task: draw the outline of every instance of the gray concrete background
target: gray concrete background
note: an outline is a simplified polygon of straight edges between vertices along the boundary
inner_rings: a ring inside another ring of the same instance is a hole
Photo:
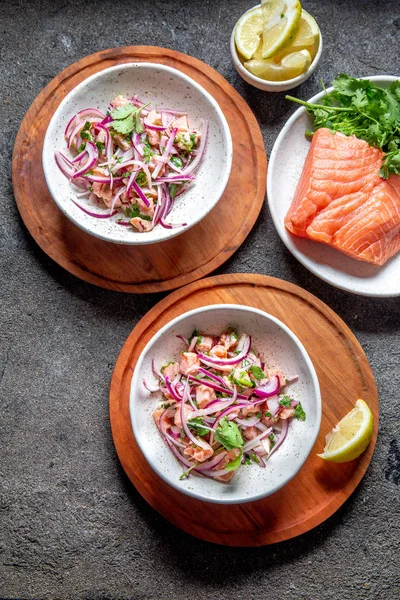
[[[229,37],[236,20],[255,0],[96,1],[43,0],[36,2],[0,2],[0,103],[0,191],[1,345],[0,356],[1,398],[0,598],[136,599],[255,600],[270,598],[353,600],[399,599],[399,480],[400,476],[399,401],[399,299],[372,299],[357,297],[333,288],[311,275],[286,251],[275,232],[266,205],[245,244],[218,272],[259,272],[287,279],[309,290],[335,310],[356,334],[372,365],[380,393],[381,407],[380,433],[372,463],[356,492],[332,518],[311,532],[289,542],[259,549],[231,549],[200,542],[173,527],[147,505],[128,481],[115,455],[108,415],[108,389],[112,370],[123,342],[139,319],[163,296],[157,295],[135,296],[109,292],[81,282],[58,267],[36,246],[18,215],[11,186],[10,163],[14,139],[25,112],[39,91],[62,69],[83,56],[104,48],[130,44],[150,44],[174,48],[207,62],[227,78],[249,103],[261,125],[268,154],[282,125],[295,108],[280,95],[270,95],[248,87],[234,71],[229,54]],[[340,70],[358,76],[386,73],[399,76],[400,7],[398,1],[304,0],[304,7],[316,16],[323,32],[325,47],[319,69],[308,82],[294,92],[304,99],[319,91],[319,77],[328,83]]]

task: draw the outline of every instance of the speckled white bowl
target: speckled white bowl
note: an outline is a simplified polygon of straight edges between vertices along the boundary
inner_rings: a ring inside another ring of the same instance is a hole
[[[320,43],[316,54],[308,69],[302,74],[289,80],[283,81],[271,81],[259,78],[246,69],[240,60],[238,55],[234,38],[235,27],[232,32],[230,43],[230,49],[232,60],[236,70],[243,79],[249,84],[264,91],[275,92],[283,92],[295,88],[307,80],[315,70],[321,57],[323,44],[321,31],[318,26]],[[245,14],[260,5],[256,5],[244,13]]]
[[[253,501],[267,496],[277,491],[295,476],[306,460],[317,438],[321,420],[321,399],[318,379],[312,363],[303,345],[287,326],[271,315],[252,307],[228,304],[208,306],[193,310],[177,317],[158,331],[143,350],[135,368],[130,390],[130,415],[135,438],[148,462],[157,474],[171,486],[183,493],[208,502],[231,504]],[[157,367],[179,356],[185,345],[175,336],[182,335],[188,338],[194,329],[218,335],[230,326],[234,326],[241,333],[246,332],[252,336],[252,347],[263,353],[271,366],[277,366],[288,376],[299,375],[298,381],[290,385],[290,393],[301,402],[307,415],[306,422],[294,420],[290,425],[286,440],[266,464],[265,470],[256,465],[242,466],[229,484],[194,476],[179,480],[183,468],[162,439],[152,417],[152,412],[161,397],[160,393],[151,394],[143,387],[143,377],[149,382],[154,382],[151,363],[153,358]]]
[[[174,237],[196,224],[208,214],[220,199],[228,182],[232,161],[232,142],[229,127],[220,107],[210,94],[185,74],[168,66],[150,63],[130,63],[111,67],[89,77],[77,86],[65,97],[51,119],[45,136],[42,159],[46,181],[51,194],[61,211],[73,222],[88,233],[107,241],[124,244],[151,244]],[[188,112],[190,124],[198,126],[202,118],[208,120],[210,125],[208,142],[205,155],[196,173],[197,179],[189,189],[175,200],[173,209],[167,220],[172,223],[187,223],[186,227],[166,229],[158,225],[150,232],[139,233],[130,228],[120,226],[116,222],[120,215],[107,219],[97,219],[87,215],[74,205],[71,199],[76,197],[67,179],[57,167],[54,157],[54,151],[65,149],[64,130],[70,118],[81,109],[92,107],[105,111],[110,103],[119,93],[129,96],[134,94],[144,101],[160,107],[169,107]]]

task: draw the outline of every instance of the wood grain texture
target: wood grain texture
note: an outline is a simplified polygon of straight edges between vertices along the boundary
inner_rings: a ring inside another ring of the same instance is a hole
[[[251,230],[261,209],[265,196],[267,161],[260,128],[250,108],[230,84],[216,71],[201,61],[176,51],[148,46],[134,46],[107,50],[88,56],[68,67],[53,79],[39,95],[26,113],[15,142],[12,166],[13,187],[18,208],[26,226],[40,247],[62,267],[83,280],[113,290],[140,293],[167,291],[189,283],[208,274],[226,261],[240,246]],[[215,208],[198,224],[186,232],[171,240],[148,246],[128,246],[105,242],[84,232],[65,217],[53,201],[45,183],[41,160],[44,136],[52,115],[66,94],[87,77],[99,71],[118,64],[144,61],[167,65],[183,72],[203,86],[215,99],[222,109],[230,127],[233,143],[233,161],[231,174],[226,190]]]
[[[201,539],[215,543],[236,546],[260,546],[289,539],[313,528],[332,515],[352,493],[362,478],[371,460],[377,437],[379,410],[377,390],[369,363],[359,343],[348,327],[328,306],[306,291],[290,283],[262,275],[236,274],[212,277],[191,284],[168,296],[146,314],[131,333],[122,349],[115,367],[110,387],[110,415],[113,438],[119,458],[126,473],[139,492],[155,509],[176,526]],[[316,369],[321,389],[323,414],[319,437],[309,457],[297,476],[279,491],[263,500],[237,505],[208,504],[180,493],[161,480],[149,466],[135,441],[131,428],[129,412],[129,393],[133,370],[143,348],[151,338],[163,325],[184,312],[202,306],[220,303],[244,304],[262,309],[283,321],[299,338],[304,345]],[[326,463],[315,455],[323,450],[326,433],[352,408],[359,397],[363,398],[371,408],[375,421],[374,436],[365,453],[355,461],[339,465]]]

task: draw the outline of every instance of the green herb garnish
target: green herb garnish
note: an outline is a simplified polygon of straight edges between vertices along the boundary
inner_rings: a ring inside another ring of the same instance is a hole
[[[193,430],[198,436],[203,437],[209,433],[209,429],[208,429],[202,426],[204,426],[204,419],[201,417],[195,417],[187,421],[189,428]]]
[[[169,187],[169,192],[172,199],[175,197],[180,186],[178,184],[172,183]]]
[[[389,87],[384,89],[377,86],[368,80],[357,79],[341,73],[333,82],[333,90],[322,98],[318,104],[314,104],[286,95],[286,99],[296,102],[306,107],[307,111],[314,115],[314,130],[325,127],[333,131],[339,131],[348,136],[354,135],[358,138],[364,140],[372,146],[382,149],[385,154],[382,160],[382,165],[379,173],[381,177],[386,179],[392,174],[400,174],[400,81],[396,80]]]
[[[178,168],[182,168],[183,166],[183,162],[181,158],[179,156],[173,155],[170,159],[171,162]]]
[[[140,114],[143,109],[151,103],[147,103],[141,107],[136,107],[129,102],[124,105],[116,108],[111,111],[111,115],[113,119],[112,124],[113,129],[119,133],[126,136],[134,131],[139,134],[143,132],[144,129],[140,119]]]
[[[241,465],[242,457],[242,451],[240,451],[239,455],[232,461],[225,465],[223,468],[228,471],[232,471],[237,469]]]
[[[147,163],[149,162],[154,153],[153,152],[151,148],[151,146],[148,140],[147,139],[144,143],[143,151],[144,153],[144,162]]]
[[[142,214],[138,205],[134,204],[131,205],[125,209],[125,213],[128,218],[130,219],[134,218],[139,217],[144,220],[150,221],[152,220],[150,216]]]
[[[280,399],[279,404],[280,406],[287,407],[287,408],[291,407],[292,400],[289,396],[285,395],[284,397]]]
[[[229,451],[235,448],[242,448],[244,442],[241,433],[237,424],[232,421],[227,421],[226,417],[223,417],[219,422],[214,435],[214,439],[217,441]]]
[[[96,145],[99,152],[102,153],[105,149],[105,144],[101,142],[96,142]]]
[[[306,419],[306,414],[300,402],[299,403],[295,408],[294,417],[300,420],[305,421]]]
[[[257,380],[261,380],[266,378],[266,376],[264,372],[263,372],[261,368],[255,365],[250,366],[250,370],[253,375]]]
[[[140,187],[144,186],[147,182],[147,178],[145,174],[146,173],[140,172],[137,176],[135,181]]]

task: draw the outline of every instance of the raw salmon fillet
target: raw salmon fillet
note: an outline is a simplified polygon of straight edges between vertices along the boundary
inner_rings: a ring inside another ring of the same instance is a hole
[[[382,265],[400,249],[400,175],[391,175],[387,181],[379,176],[383,152],[354,136],[348,137],[339,132],[333,133],[324,127],[314,133],[310,149],[290,208],[285,219],[285,225],[290,232],[298,236],[325,243],[341,251],[355,259],[378,265]]]

